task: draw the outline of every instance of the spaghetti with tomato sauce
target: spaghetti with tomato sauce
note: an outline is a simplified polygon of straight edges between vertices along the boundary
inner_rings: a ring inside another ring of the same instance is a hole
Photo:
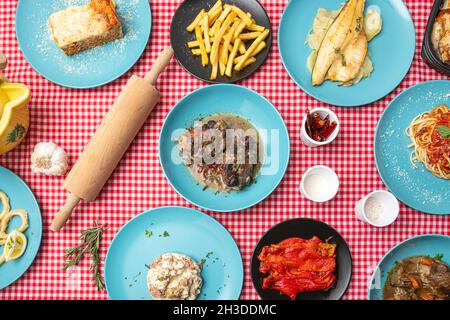
[[[450,132],[450,109],[444,105],[440,105],[431,111],[421,114],[415,118],[407,129],[407,135],[411,138],[412,144],[409,146],[414,149],[411,154],[411,161],[416,168],[416,161],[423,163],[427,169],[439,178],[450,179],[450,135],[445,135],[446,132]]]
[[[300,238],[289,238],[284,240],[279,243],[264,247],[258,257],[260,264],[259,272],[269,275],[263,279],[262,289],[276,290],[287,295],[290,299],[294,300],[298,293],[326,290],[330,289],[336,281],[335,270],[336,272],[336,244],[331,244],[323,241],[316,236],[308,240]]]

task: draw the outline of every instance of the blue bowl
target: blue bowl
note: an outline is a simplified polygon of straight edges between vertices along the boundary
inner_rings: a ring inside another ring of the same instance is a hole
[[[410,160],[410,150],[407,146],[411,144],[410,138],[405,134],[406,129],[417,115],[433,109],[437,105],[443,104],[450,105],[450,98],[448,94],[450,90],[450,81],[441,80],[421,83],[402,92],[390,103],[381,116],[376,129],[374,145],[375,161],[381,179],[392,193],[401,201],[408,206],[420,211],[433,214],[450,214],[450,180],[441,179],[435,176],[421,163],[417,163],[418,169],[414,168]]]
[[[219,84],[201,88],[191,93],[178,102],[168,115],[161,130],[159,144],[159,153],[161,165],[165,175],[172,187],[186,200],[204,209],[221,212],[239,211],[250,207],[258,203],[271,194],[281,181],[287,168],[290,152],[290,145],[288,132],[284,122],[277,110],[267,99],[251,90],[240,86],[225,84]],[[248,120],[261,134],[265,129],[268,133],[267,137],[261,136],[265,150],[264,163],[254,183],[243,190],[236,192],[216,194],[213,190],[202,190],[202,186],[198,185],[180,158],[177,145],[177,138],[183,133],[185,128],[192,126],[194,121],[202,117],[218,113],[231,113]]]
[[[121,76],[133,66],[142,54],[148,42],[151,28],[151,14],[148,0],[115,0],[117,14],[123,25],[124,38],[108,43],[96,48],[71,56],[67,56],[58,48],[51,35],[48,25],[48,19],[51,14],[67,7],[67,1],[53,0],[42,0],[36,1],[20,0],[16,12],[16,32],[19,45],[25,58],[38,73],[50,81],[65,87],[76,88],[90,88],[100,86],[110,82]],[[78,0],[75,4],[80,5],[87,4],[87,0]]]
[[[413,237],[398,244],[386,253],[377,266],[373,274],[369,283],[368,298],[370,300],[382,300],[382,293],[384,285],[387,279],[388,274],[392,269],[397,261],[410,257],[423,255],[432,257],[443,254],[443,261],[450,264],[450,236],[436,235],[431,234]]]
[[[412,18],[403,1],[393,0],[366,0],[366,7],[377,6],[380,10],[383,21],[383,28],[381,33],[369,43],[369,50],[374,66],[374,71],[370,77],[351,87],[343,87],[329,81],[319,86],[313,86],[311,82],[311,75],[307,68],[307,59],[311,51],[310,47],[305,43],[307,36],[313,25],[314,18],[319,8],[324,8],[328,10],[334,10],[339,9],[343,2],[342,0],[291,0],[287,6],[281,18],[278,37],[281,59],[289,75],[298,86],[309,95],[323,102],[338,106],[359,106],[371,103],[384,97],[399,85],[407,73],[413,60],[415,49],[415,31]],[[401,50],[389,50],[385,48],[401,48]]]
[[[151,300],[152,298],[147,288],[146,278],[148,270],[146,266],[161,254],[172,252],[188,255],[198,262],[205,258],[201,276],[204,283],[197,300],[235,300],[239,298],[243,282],[243,268],[242,259],[238,247],[229,232],[218,222],[211,217],[196,210],[183,207],[161,207],[141,213],[128,222],[117,234],[110,245],[105,262],[105,282],[109,298],[115,300]]]
[[[18,279],[26,272],[33,262],[38,252],[40,246],[42,234],[42,222],[40,209],[35,197],[30,189],[22,179],[6,168],[0,166],[0,190],[7,194],[10,200],[10,204],[11,210],[16,209],[25,209],[28,213],[29,223],[29,227],[25,232],[27,239],[27,247],[22,257],[4,264],[0,266],[0,289],[5,288]],[[8,227],[8,231],[18,228],[21,223],[19,217],[14,217],[11,221]],[[0,252],[3,252],[4,247],[0,247]],[[2,208],[1,202],[0,208]]]

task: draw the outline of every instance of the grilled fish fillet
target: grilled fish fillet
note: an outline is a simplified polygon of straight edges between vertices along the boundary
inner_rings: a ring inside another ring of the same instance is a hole
[[[339,53],[339,51],[348,38],[348,34],[350,33],[352,24],[354,23],[357,6],[361,0],[349,0],[344,6],[335,20],[328,30],[319,48],[316,62],[313,69],[312,76],[312,85],[321,85],[325,80],[328,71]]]
[[[350,44],[354,42],[355,38],[357,38],[364,27],[364,14],[365,0],[358,0],[358,2],[355,9],[355,13],[353,17],[352,23],[351,23],[349,32],[348,32],[345,40],[341,47],[341,52]]]
[[[342,82],[343,83],[351,81],[357,77],[364,63],[367,54],[368,44],[367,38],[363,29],[359,34],[344,50],[341,54],[341,56],[337,58],[330,68],[327,75],[327,79],[329,80]]]
[[[326,77],[328,80],[337,81],[344,83],[351,81],[357,77],[364,63],[367,54],[368,42],[364,28],[364,14],[365,0],[358,0],[350,30],[338,54],[336,59],[331,66]]]

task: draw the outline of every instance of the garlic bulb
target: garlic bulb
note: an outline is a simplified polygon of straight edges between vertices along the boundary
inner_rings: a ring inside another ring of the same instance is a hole
[[[34,173],[37,173],[52,176],[63,176],[67,172],[68,166],[68,158],[66,152],[61,148],[52,142],[41,142],[36,145],[32,154],[31,159],[31,168]]]

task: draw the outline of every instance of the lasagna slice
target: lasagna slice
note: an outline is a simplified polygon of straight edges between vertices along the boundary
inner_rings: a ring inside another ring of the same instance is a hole
[[[49,18],[49,23],[52,35],[58,47],[62,49],[66,55],[73,55],[88,49],[103,45],[103,44],[123,37],[122,25],[116,14],[115,6],[113,0],[92,0],[89,4],[81,6],[75,6],[53,13]]]

